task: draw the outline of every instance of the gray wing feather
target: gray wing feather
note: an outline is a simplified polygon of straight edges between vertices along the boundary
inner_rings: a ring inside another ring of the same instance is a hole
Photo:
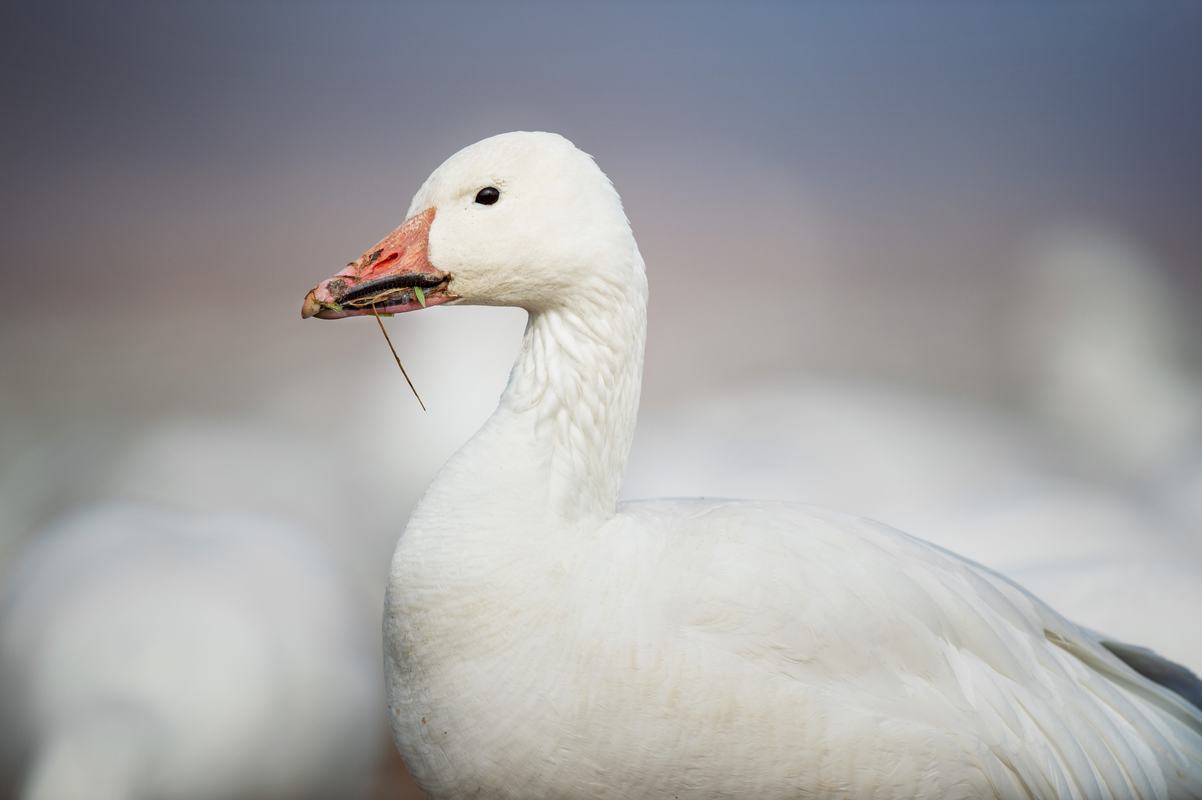
[[[1103,640],[1101,644],[1129,667],[1147,679],[1162,686],[1178,695],[1202,711],[1202,681],[1192,671],[1185,667],[1162,657],[1150,649],[1118,642]]]

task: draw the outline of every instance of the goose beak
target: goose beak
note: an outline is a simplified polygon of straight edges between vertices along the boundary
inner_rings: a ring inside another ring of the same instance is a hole
[[[430,208],[413,216],[358,259],[332,277],[321,282],[306,295],[302,307],[302,318],[334,319],[361,315],[402,313],[459,299],[449,290],[450,274],[439,270],[430,263],[427,252],[430,227],[437,211]]]

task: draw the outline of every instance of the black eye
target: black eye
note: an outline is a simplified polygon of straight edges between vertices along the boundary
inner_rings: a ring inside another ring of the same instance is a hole
[[[484,205],[492,205],[498,201],[500,193],[498,189],[490,186],[482,189],[478,192],[475,198],[475,202]]]

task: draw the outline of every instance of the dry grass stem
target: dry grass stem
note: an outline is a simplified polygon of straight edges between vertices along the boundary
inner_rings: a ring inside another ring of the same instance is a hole
[[[373,314],[393,356],[401,372],[423,411],[427,410],[425,405],[408,375],[393,345],[374,303],[372,307]]]

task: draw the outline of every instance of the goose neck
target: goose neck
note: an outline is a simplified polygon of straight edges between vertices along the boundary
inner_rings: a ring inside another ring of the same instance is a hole
[[[532,312],[518,357],[497,413],[513,416],[515,423],[528,428],[536,457],[545,469],[548,511],[561,518],[607,516],[614,512],[636,421],[641,383],[646,321],[646,283],[641,286],[609,286],[607,291],[595,291],[575,303]]]

